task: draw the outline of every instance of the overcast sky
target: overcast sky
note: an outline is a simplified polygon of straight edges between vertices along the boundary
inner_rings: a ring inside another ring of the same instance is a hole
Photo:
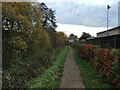
[[[109,10],[109,26],[110,28],[118,26],[118,4],[119,0],[39,0],[39,2],[43,2],[50,8],[54,9],[56,12],[56,17],[58,28],[55,30],[60,31],[62,31],[69,35],[72,33],[78,36],[79,37],[81,36],[82,32],[86,32],[92,34],[90,35],[96,36],[96,33],[102,31],[106,30],[106,6],[109,5],[112,7]]]

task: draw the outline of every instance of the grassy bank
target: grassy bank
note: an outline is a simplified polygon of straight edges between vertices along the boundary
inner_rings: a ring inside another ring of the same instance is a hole
[[[33,80],[28,82],[27,86],[29,87],[27,88],[59,88],[60,82],[62,75],[64,65],[65,57],[66,59],[67,49],[67,45],[62,51],[57,54],[55,60],[50,68],[49,68],[41,75]]]
[[[113,88],[113,86],[105,82],[104,81],[93,68],[91,65],[91,62],[84,60],[80,59],[77,53],[76,49],[72,48],[74,56],[75,59],[77,64],[79,67],[82,79],[84,84],[86,88]]]

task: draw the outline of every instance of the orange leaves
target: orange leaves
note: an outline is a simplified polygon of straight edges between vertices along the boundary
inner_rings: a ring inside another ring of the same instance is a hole
[[[119,74],[120,75],[120,73],[119,73],[118,72],[118,68],[120,71],[120,67],[118,67],[118,63],[117,60],[118,62],[118,57],[111,54],[110,51],[111,50],[105,49],[98,49],[95,51],[95,55],[93,59],[93,66],[99,73],[99,74],[103,76],[104,75],[107,79],[108,77],[108,82],[110,82],[116,85],[119,85],[120,83],[117,82],[120,80],[120,78],[117,78],[118,73]],[[117,64],[114,63],[115,61],[116,63]]]
[[[65,41],[67,37],[63,32],[57,32],[56,35],[56,42],[57,46],[61,46],[65,44]]]
[[[75,48],[76,46],[78,50],[78,53],[80,57],[81,58],[85,60],[90,60],[92,61],[92,65],[96,70],[99,74],[100,75],[108,82],[113,84],[119,87],[120,87],[120,58],[119,54],[114,55],[114,54],[111,53],[111,50],[107,49],[99,48],[95,46],[86,44],[78,45],[76,44]]]
[[[85,45],[87,44],[83,45],[79,45],[78,50],[79,56],[83,59],[89,60],[92,59],[92,58],[94,54],[94,52],[95,46],[91,45]]]

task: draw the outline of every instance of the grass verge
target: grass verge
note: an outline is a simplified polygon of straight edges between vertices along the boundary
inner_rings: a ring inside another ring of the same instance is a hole
[[[74,56],[75,59],[78,66],[80,70],[81,76],[84,84],[86,88],[113,88],[113,86],[105,82],[104,81],[91,65],[91,62],[80,59],[77,53],[77,50],[74,48],[72,48]]]
[[[49,68],[41,75],[33,80],[28,82],[27,84],[28,88],[59,88],[60,82],[61,79],[64,66],[64,62],[67,54],[67,45],[61,52],[56,55],[55,60],[50,68]]]

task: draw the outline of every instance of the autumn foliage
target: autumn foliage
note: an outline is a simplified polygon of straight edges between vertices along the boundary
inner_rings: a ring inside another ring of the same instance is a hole
[[[89,61],[93,62],[92,63],[92,65],[94,68],[105,81],[110,83],[116,85],[116,87],[120,87],[120,55],[117,51],[117,54],[113,54],[111,50],[107,49],[100,48],[96,46],[92,45],[84,44],[75,44],[77,45],[72,45],[77,48],[79,57],[84,60]]]
[[[2,3],[2,61],[3,77],[2,75],[3,81],[3,88],[25,88],[26,86],[27,81],[40,75],[44,70],[50,66],[54,59],[55,54],[57,49],[56,47],[60,47],[64,45],[65,35],[64,33],[59,33],[55,30],[57,26],[56,23],[55,11],[49,8],[44,4],[46,3],[28,2],[6,2]]]
[[[92,45],[88,45],[84,44],[85,45],[79,45],[78,50],[79,53],[78,53],[81,58],[87,60],[93,59],[92,58],[94,55],[94,50],[96,47]]]
[[[61,46],[64,45],[67,37],[63,32],[56,32],[56,40],[57,38],[56,43],[57,46]]]
[[[120,63],[120,58],[117,57],[119,56],[112,55],[110,51],[111,50],[105,49],[99,49],[95,51],[95,55],[93,59],[93,66],[98,72],[102,77],[107,79],[107,82],[110,82],[116,85],[116,86],[120,86],[120,65],[119,61]]]

